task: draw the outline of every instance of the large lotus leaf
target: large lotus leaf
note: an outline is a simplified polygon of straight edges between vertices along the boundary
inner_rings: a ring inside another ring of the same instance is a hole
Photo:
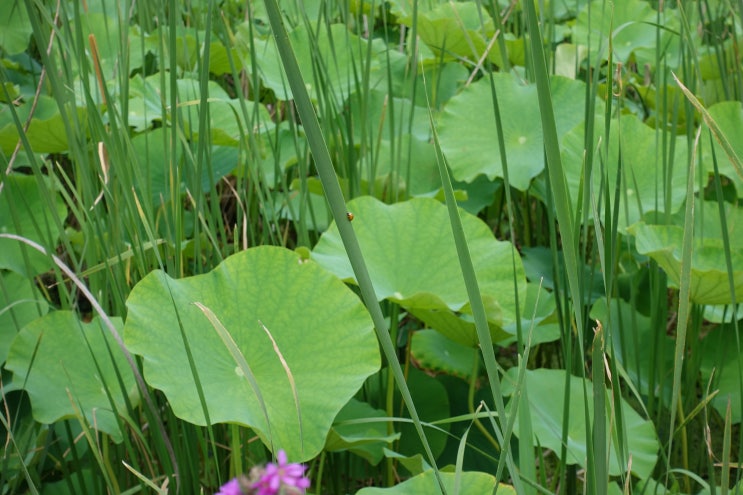
[[[380,40],[371,41],[371,59],[369,59],[369,41],[349,32],[348,28],[342,24],[333,24],[328,27],[323,26],[317,33],[308,33],[306,25],[303,23],[289,33],[289,38],[297,58],[303,78],[312,99],[317,99],[318,92],[332,94],[339,106],[369,76],[368,88],[373,88],[386,83],[386,75],[379,70],[380,64],[378,56],[387,50],[387,45]],[[252,64],[249,59],[251,52],[248,47],[254,42],[258,74],[267,88],[273,91],[278,99],[285,101],[293,98],[273,36],[250,40],[251,31],[246,23],[238,26],[237,38],[239,47],[244,53],[246,69],[252,70]],[[318,69],[314,60],[332,61]],[[318,70],[324,71],[319,77],[315,77]]]
[[[360,197],[348,202],[348,208],[355,216],[353,223],[378,299],[388,299],[408,308],[469,311],[468,299],[454,242],[446,206],[435,200],[427,198],[416,198],[389,206],[371,197]],[[463,227],[481,291],[492,320],[499,324],[515,319],[515,309],[513,279],[518,281],[521,298],[525,293],[524,271],[517,256],[515,276],[512,267],[512,244],[505,242],[497,241],[487,225],[475,216],[460,210]],[[322,236],[312,253],[312,258],[342,279],[348,281],[356,280],[336,227],[334,223]]]
[[[525,380],[534,434],[540,445],[559,454],[565,441],[562,433],[566,370],[537,369],[526,371]],[[642,419],[628,403],[622,400],[621,407],[627,444],[627,454],[632,456],[631,472],[641,478],[650,476],[656,463],[659,444],[652,421]],[[586,427],[584,413],[587,400],[590,419],[593,422],[593,385],[586,380],[585,385],[580,377],[571,376],[569,382],[569,391],[568,398],[570,406],[567,440],[567,459],[562,460],[569,464],[578,464],[586,468],[587,448]],[[611,431],[609,473],[616,476],[626,471],[626,465],[620,465],[617,456],[617,431],[615,427]],[[511,395],[516,378],[513,367],[506,376],[511,378],[504,381],[504,394]],[[518,435],[518,417],[513,431]],[[584,396],[584,385],[587,389],[587,396]],[[607,409],[607,415],[612,413]]]
[[[702,355],[700,370],[703,383],[708,383],[712,379],[712,391],[719,390],[717,395],[712,401],[712,406],[725,418],[727,406],[730,401],[732,422],[739,423],[743,418],[740,390],[740,376],[741,376],[738,333],[740,328],[733,324],[723,324],[703,338],[700,348]]]
[[[621,177],[619,226],[623,229],[653,212],[665,213],[666,207],[672,214],[680,209],[686,198],[686,187],[688,172],[687,145],[684,137],[676,137],[674,157],[667,157],[665,165],[657,132],[643,123],[635,115],[623,115],[618,125],[613,125],[610,132],[608,156],[594,159],[592,179],[594,197],[597,202],[601,191],[610,195],[612,206],[615,202],[617,171],[621,158],[622,172]],[[584,167],[584,141],[582,126],[571,131],[564,139],[562,152],[565,175],[573,203],[577,207]],[[589,219],[593,216],[589,208]],[[670,177],[666,184],[664,177]]]
[[[0,364],[6,361],[10,346],[18,331],[29,322],[47,313],[48,305],[39,294],[32,280],[12,272],[0,272]]]
[[[26,136],[34,152],[39,153],[57,153],[67,151],[69,147],[64,124],[65,119],[71,120],[70,116],[64,115],[60,112],[55,100],[49,96],[40,95],[36,101],[28,101],[14,109],[22,124],[26,123],[32,108],[35,104],[34,112],[27,131]],[[8,105],[1,105],[0,110],[0,146],[6,155],[10,155],[19,141],[18,130]],[[70,112],[77,112],[79,122],[85,122],[86,109],[83,107],[71,108]]]
[[[731,303],[723,242],[720,237],[702,238],[694,237],[691,267],[690,298],[693,303],[714,305]],[[632,226],[629,230],[635,237],[636,248],[639,253],[647,255],[654,259],[667,274],[671,285],[679,288],[683,238],[683,228],[669,225],[648,225],[642,222]],[[743,301],[743,269],[743,249],[739,242],[731,242],[731,252],[733,271],[733,278],[737,302]]]
[[[671,379],[673,371],[674,340],[665,334],[665,329],[659,330],[653,326],[650,318],[643,315],[622,299],[612,299],[610,304],[602,297],[591,307],[590,318],[598,319],[611,335],[616,358],[626,371],[640,394],[644,396],[660,394],[667,404],[670,404],[671,394]]]
[[[495,488],[496,480],[491,474],[472,472],[451,473],[443,472],[439,473],[447,493],[458,493],[462,495],[480,495],[492,493]],[[441,492],[435,475],[432,470],[428,470],[399,484],[388,488],[374,487],[369,487],[359,490],[355,495],[429,495]],[[516,493],[506,485],[500,484],[496,495],[506,495]],[[455,489],[457,477],[459,477],[459,491]]]
[[[89,323],[84,323],[71,311],[56,311],[34,320],[21,330],[13,341],[5,367],[14,373],[14,381],[23,385],[31,400],[34,418],[41,423],[52,423],[82,413],[91,427],[108,434],[118,443],[123,439],[116,414],[126,415],[127,401],[136,406],[140,398],[133,373],[122,351],[108,328],[98,318]],[[121,332],[123,324],[120,318],[111,318],[116,330]],[[112,407],[111,400],[115,403],[116,413]]]
[[[205,425],[207,421],[199,399],[197,380],[203,390],[205,403],[211,423],[232,422],[251,426],[268,445],[285,450],[291,459],[308,460],[322,450],[328,432],[336,415],[370,375],[379,369],[380,357],[370,318],[358,298],[340,281],[314,263],[302,261],[296,253],[277,247],[257,247],[231,256],[209,273],[176,281],[160,271],[153,272],[135,286],[127,302],[129,310],[125,333],[126,346],[143,357],[145,377],[150,385],[163,391],[177,416],[194,424]],[[225,329],[247,363],[249,375],[238,364],[220,335],[219,328]],[[196,377],[191,371],[186,345],[190,348]],[[220,322],[213,325],[208,316],[216,317]],[[257,388],[251,386],[250,373]]]
[[[729,101],[713,105],[707,110],[714,120],[731,146],[739,162],[743,162],[743,142],[740,138],[743,134],[743,107],[740,102]],[[714,146],[715,156],[720,174],[726,176],[735,183],[738,197],[743,197],[743,170],[737,170],[732,163],[721,146],[716,139],[712,139]],[[712,174],[714,170],[712,158],[709,147],[705,147],[705,162],[707,170]]]
[[[45,247],[53,253],[66,213],[66,208],[62,199],[56,192],[50,181],[45,182],[43,189],[33,176],[14,174],[6,176],[2,182],[3,188],[0,198],[0,233],[15,234],[29,239]],[[27,276],[32,277],[49,269],[52,264],[51,258],[15,240],[0,238],[0,269],[8,269]]]
[[[489,78],[483,78],[469,86],[447,103],[439,119],[439,135],[442,149],[457,180],[470,182],[482,173],[491,179],[503,176],[495,119],[493,112],[493,102]],[[542,172],[544,165],[543,138],[536,86],[532,84],[524,84],[511,74],[497,73],[493,75],[499,105],[511,185],[522,191],[528,188],[531,180]],[[553,77],[550,83],[559,139],[584,120],[585,86],[582,82],[560,77]]]

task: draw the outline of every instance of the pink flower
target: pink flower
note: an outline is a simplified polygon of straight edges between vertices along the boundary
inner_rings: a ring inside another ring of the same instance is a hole
[[[221,487],[219,492],[214,495],[243,495],[240,484],[237,478],[234,478],[228,482]]]
[[[301,464],[295,463],[288,464],[286,454],[282,449],[277,454],[278,464],[268,463],[260,479],[250,487],[256,491],[255,495],[275,495],[279,494],[282,487],[293,487],[287,493],[292,493],[303,494],[310,485],[310,480],[304,476],[306,467]]]

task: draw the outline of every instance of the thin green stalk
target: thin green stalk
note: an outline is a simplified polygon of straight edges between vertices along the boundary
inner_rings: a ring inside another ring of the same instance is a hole
[[[421,424],[420,419],[397,358],[395,347],[390,337],[388,327],[380,307],[357,239],[352,226],[346,215],[345,203],[325,140],[322,134],[317,116],[311,102],[285,28],[277,0],[265,0],[272,29],[297,107],[315,159],[316,165],[327,199],[361,292],[363,300],[372,317],[376,333],[384,354],[395,377],[404,402],[410,414],[423,445],[429,462],[433,466],[440,493],[447,493],[437,467],[435,459]]]

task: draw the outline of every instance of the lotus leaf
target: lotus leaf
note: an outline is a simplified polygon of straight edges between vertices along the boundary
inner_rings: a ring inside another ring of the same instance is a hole
[[[325,450],[330,451],[342,451],[347,450],[362,457],[375,466],[384,458],[384,448],[400,438],[400,433],[389,434],[387,428],[386,413],[382,410],[374,408],[367,403],[352,399],[343,408],[338,415],[326,441]]]
[[[31,114],[31,110],[35,106],[33,116],[30,121],[26,136],[32,148],[35,153],[55,153],[68,151],[68,139],[65,129],[65,119],[71,122],[74,118],[66,113],[76,112],[78,122],[85,122],[86,111],[84,107],[70,107],[65,109],[65,114],[60,112],[56,102],[52,97],[42,95],[35,101],[27,101],[14,109],[20,122],[25,124]],[[18,129],[11,113],[10,107],[3,104],[0,108],[0,147],[5,154],[10,156],[19,141]]]
[[[386,75],[380,72],[378,54],[386,52],[387,46],[380,40],[373,40],[370,52],[368,45],[369,41],[351,33],[344,24],[333,24],[310,35],[304,23],[288,34],[311,98],[316,99],[319,91],[335,97],[335,104],[339,106],[352,93],[358,89],[358,85],[368,76],[372,80],[362,83],[372,89],[385,83]],[[277,99],[285,101],[293,99],[275,42],[273,37],[257,38],[250,42],[251,33],[246,23],[238,27],[237,38],[242,47],[245,67],[252,71],[250,43],[254,43],[258,74],[266,87],[274,92]],[[333,60],[333,64],[315,66],[313,60]],[[313,76],[319,70],[323,71],[319,78]],[[320,83],[324,87],[318,90]]]
[[[66,206],[53,187],[51,180],[45,182],[42,187],[35,177],[16,174],[6,176],[2,182],[3,188],[2,194],[3,199],[0,203],[0,233],[10,233],[24,237],[39,244],[53,252],[62,227],[62,223],[66,215]],[[0,238],[0,269],[9,269],[18,273],[32,277],[49,269],[52,265],[51,258],[15,240]]]
[[[13,55],[21,53],[25,51],[29,44],[33,30],[25,6],[19,3],[13,4],[6,4],[4,15],[0,16],[0,48],[6,55]]]
[[[468,298],[462,276],[446,207],[438,201],[427,198],[416,198],[392,205],[387,205],[371,197],[360,197],[348,202],[348,208],[355,216],[353,223],[378,299],[388,299],[408,309],[462,311],[469,312]],[[514,276],[522,299],[525,293],[524,274],[520,259],[516,257],[516,273],[512,268],[513,247],[510,243],[497,241],[487,225],[475,216],[460,210],[464,231],[477,275],[481,293],[492,322],[499,325],[515,319]],[[312,253],[312,258],[343,280],[353,282],[355,278],[336,227],[332,225],[322,236]]]
[[[143,357],[145,378],[150,385],[164,391],[176,416],[195,424],[231,422],[247,425],[254,429],[268,446],[286,451],[289,458],[305,461],[321,451],[333,420],[370,374],[379,369],[380,357],[370,318],[360,301],[343,283],[313,262],[300,259],[298,254],[279,247],[257,247],[231,256],[209,273],[180,280],[173,280],[161,271],[151,273],[136,285],[127,301],[129,311],[125,332],[127,347]],[[244,368],[227,346],[233,342],[247,364]],[[205,411],[199,401],[199,386],[203,392]],[[220,327],[230,335],[223,338]]]
[[[471,379],[476,361],[480,359],[478,351],[472,347],[463,345],[448,339],[440,333],[434,330],[422,330],[413,333],[411,345],[411,354],[420,368],[432,373],[444,373],[459,377],[467,381]]]
[[[32,281],[13,272],[0,272],[0,320],[0,364],[6,361],[10,346],[18,331],[29,322],[47,313],[49,304],[41,298]]]
[[[169,156],[170,149],[166,149],[168,136],[162,127],[148,132],[140,134],[132,139],[132,147],[136,155],[136,162],[139,166],[140,176],[143,186],[147,188],[147,194],[156,205],[172,199],[171,181],[174,176],[174,170],[180,166],[182,180],[177,192],[181,194],[185,193],[186,187],[185,175],[188,173],[181,148],[177,147],[175,159]],[[202,191],[207,191],[223,177],[238,166],[238,148],[229,146],[212,146],[209,156],[209,162],[202,165],[199,185]],[[192,174],[198,172],[193,169]]]
[[[458,474],[441,472],[440,475],[447,493],[458,493],[462,495],[479,495],[492,493],[495,488],[496,480],[492,475],[479,472],[463,472]],[[359,490],[355,495],[428,495],[440,493],[437,480],[432,470],[428,470],[392,487],[387,488],[369,487]],[[504,495],[515,494],[512,488],[501,484],[496,495]],[[457,477],[459,481],[459,491],[455,489]]]
[[[743,406],[740,393],[740,372],[741,360],[738,334],[740,327],[735,324],[723,324],[705,336],[699,347],[702,355],[700,369],[703,383],[707,384],[713,379],[711,391],[717,390],[718,394],[712,401],[712,405],[724,419],[729,402],[730,402],[732,423],[740,423],[743,418]]]
[[[674,340],[666,335],[664,331],[654,328],[649,317],[644,316],[622,299],[613,299],[608,304],[606,298],[601,298],[591,307],[590,318],[598,319],[611,337],[615,352],[615,357],[624,368],[641,395],[646,396],[652,394],[657,395],[660,389],[663,400],[670,405],[671,391],[671,380],[673,369]],[[659,338],[657,334],[659,331],[664,334]]]
[[[714,120],[737,156],[739,162],[743,162],[743,143],[739,137],[743,134],[743,107],[740,102],[729,101],[713,105],[707,110]],[[735,183],[737,192],[739,198],[743,197],[743,170],[737,170],[718,142],[713,139],[715,154],[720,174],[725,176]],[[708,156],[705,161],[708,172],[713,173],[713,166],[712,157]],[[708,146],[705,150],[709,150]]]
[[[31,322],[20,331],[11,346],[6,367],[14,373],[14,382],[22,383],[31,400],[34,418],[41,423],[53,423],[65,418],[76,417],[80,412],[92,428],[108,434],[118,443],[123,440],[119,417],[126,414],[128,404],[137,406],[139,395],[133,373],[122,351],[108,328],[98,318],[89,323],[84,323],[71,311],[55,311]],[[120,318],[111,318],[118,333],[122,330],[123,324]]]
[[[206,32],[192,28],[178,26],[176,30],[176,64],[186,72],[196,72],[199,68],[199,64],[204,62]],[[212,34],[209,47],[209,64],[208,73],[219,75],[232,72],[230,56],[235,67],[238,72],[242,69],[236,48],[231,48],[229,55],[225,46]],[[169,39],[168,27],[154,29],[145,39],[145,49],[154,54],[161,52],[159,45],[162,39]],[[171,67],[167,50],[164,54],[164,59],[160,61],[160,67]]]
[[[601,0],[591,0],[591,5],[583,4],[578,14],[573,31],[573,43],[590,46],[590,64],[598,64],[597,55],[601,61],[606,61],[611,40],[614,60],[627,64],[631,55],[639,49],[648,48],[655,49],[658,36],[662,45],[667,51],[669,42],[673,40],[672,29],[678,29],[678,16],[674,14],[666,14],[669,9],[664,9],[664,15],[659,17],[657,12],[651,7],[649,2],[641,0],[628,0],[606,4]],[[665,57],[664,64],[675,63],[674,57]],[[658,25],[667,27],[658,33]],[[648,61],[654,63],[656,59],[652,58]]]
[[[691,262],[691,280],[690,297],[692,302],[699,304],[709,304],[714,305],[731,303],[723,242],[719,237],[700,238],[695,236]],[[667,274],[671,285],[679,288],[684,229],[673,225],[650,225],[640,222],[629,229],[630,233],[635,236],[635,242],[638,253],[651,256]],[[743,271],[737,268],[743,266],[743,250],[737,242],[731,246],[733,277],[737,302],[743,301]]]
[[[687,145],[684,137],[677,137],[673,147],[674,155],[664,163],[662,151],[656,131],[644,124],[635,115],[623,115],[617,126],[613,125],[610,132],[608,155],[594,161],[592,180],[594,195],[589,201],[598,201],[600,189],[610,195],[611,204],[614,205],[616,192],[617,171],[621,160],[622,171],[621,175],[619,228],[623,229],[643,218],[656,213],[675,213],[685,202],[688,171]],[[567,134],[563,142],[563,163],[566,179],[576,209],[579,196],[581,180],[584,173],[584,139],[581,127]],[[664,177],[670,177],[664,185],[659,181]],[[589,219],[593,216],[589,209]]]
[[[540,445],[557,453],[561,452],[564,441],[562,431],[566,381],[565,370],[538,369],[526,371],[525,381],[534,434]],[[656,463],[659,444],[652,422],[641,418],[627,402],[622,401],[621,406],[628,449],[627,454],[632,456],[632,473],[642,478],[650,477]],[[586,468],[587,450],[586,426],[584,414],[586,401],[593,405],[593,391],[591,383],[575,376],[570,376],[568,384],[569,388],[568,400],[570,405],[567,439],[567,459],[562,460],[569,464],[578,464]],[[615,450],[617,445],[616,430],[611,430],[609,473],[615,476],[626,471],[626,464],[620,464]],[[503,391],[505,395],[511,395],[516,378],[516,369],[512,368],[506,375]],[[513,430],[516,434],[520,431],[517,418]],[[588,409],[591,422],[594,412],[589,405]],[[584,386],[587,390],[584,397]]]
[[[481,173],[490,178],[503,177],[495,119],[493,112],[493,101],[489,78],[484,78],[467,87],[459,94],[450,99],[439,118],[439,135],[442,149],[457,180],[471,182]],[[511,74],[497,73],[492,76],[499,105],[511,185],[525,192],[533,178],[540,174],[544,168],[544,152],[540,113],[536,85],[524,84]],[[560,77],[550,79],[558,136],[561,140],[569,131],[584,121],[585,83]]]

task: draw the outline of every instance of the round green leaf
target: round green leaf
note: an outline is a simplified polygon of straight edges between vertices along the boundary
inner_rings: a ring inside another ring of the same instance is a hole
[[[415,198],[405,202],[387,205],[371,197],[360,197],[348,202],[348,210],[354,214],[353,223],[378,299],[389,299],[408,309],[447,309],[451,311],[469,311],[468,298],[456,250],[446,207],[438,201],[427,198]],[[525,278],[520,259],[516,258],[516,274],[512,268],[512,244],[495,240],[487,225],[475,216],[460,210],[464,230],[482,294],[491,320],[499,324],[515,319],[515,309],[513,283],[515,276],[523,300],[525,289]],[[322,236],[312,253],[312,258],[343,280],[354,281],[354,275],[336,227],[334,223]]]
[[[743,412],[741,408],[740,391],[740,371],[738,348],[738,331],[737,324],[723,324],[715,329],[701,341],[700,346],[702,356],[700,370],[703,383],[708,383],[712,380],[712,390],[717,390],[718,394],[712,400],[712,405],[724,419],[729,403],[731,410],[731,419],[734,424],[740,423],[743,418]]]
[[[4,11],[0,18],[0,47],[6,55],[13,55],[21,53],[28,47],[33,31],[25,6],[19,3],[13,3],[9,2],[4,5]]]
[[[671,379],[673,375],[674,355],[674,339],[666,335],[664,330],[659,337],[658,329],[653,326],[651,318],[643,315],[635,308],[621,298],[611,299],[609,304],[606,298],[600,298],[591,308],[590,315],[592,319],[598,319],[607,331],[607,335],[611,332],[615,358],[624,368],[641,395],[646,396],[651,395],[660,396],[669,406],[671,402]]]
[[[66,214],[65,204],[48,180],[43,189],[35,177],[16,174],[5,176],[3,182],[3,199],[0,203],[0,233],[11,233],[27,238],[53,251],[61,230],[61,226]],[[32,277],[49,269],[53,265],[50,257],[35,250],[16,240],[0,238],[0,269],[8,269],[27,276]]]
[[[21,330],[12,344],[6,365],[14,374],[14,381],[22,383],[31,400],[34,418],[41,423],[53,423],[64,418],[76,417],[78,408],[91,427],[108,434],[117,442],[122,441],[122,433],[110,400],[113,400],[119,415],[127,413],[127,397],[131,404],[136,405],[140,399],[133,373],[123,353],[108,329],[97,318],[90,323],[81,322],[75,313],[67,311],[55,311],[35,320]],[[111,318],[118,332],[124,325],[119,318]],[[119,379],[126,390],[121,390]]]
[[[345,24],[332,24],[326,28],[309,33],[305,23],[301,23],[297,28],[289,32],[288,36],[294,50],[305,83],[312,98],[316,100],[318,93],[334,95],[337,104],[341,104],[357,87],[360,81],[370,76],[369,84],[372,88],[385,82],[386,75],[380,71],[377,53],[384,53],[388,46],[379,40],[371,41],[371,59],[368,45],[369,41],[351,33]],[[267,88],[273,91],[278,99],[285,101],[293,99],[274,38],[270,36],[261,39],[257,37],[251,41],[250,36],[256,32],[245,23],[237,27],[238,49],[243,50],[245,61],[244,66],[249,69],[253,66],[248,58],[254,53],[258,58],[257,63],[259,75]],[[332,60],[332,64],[324,64],[322,68],[323,73],[319,76],[316,60]],[[254,45],[254,51],[249,48]]]
[[[665,9],[662,15],[653,9],[648,1],[642,0],[625,0],[607,5],[601,0],[592,0],[590,5],[584,4],[577,17],[573,31],[573,43],[590,47],[589,60],[593,65],[601,49],[601,60],[607,60],[608,47],[612,47],[614,59],[625,64],[629,62],[631,53],[643,48],[655,48],[659,36],[661,50],[670,50],[669,42],[675,41],[674,47],[678,46],[678,35],[672,36],[678,28],[678,16],[674,9]],[[668,64],[673,64],[677,58],[669,56]],[[659,23],[666,28],[659,33],[657,27]],[[647,62],[656,63],[653,58]]]
[[[26,102],[14,109],[20,121],[26,123],[33,107],[34,112],[27,131],[26,136],[32,148],[35,153],[55,153],[67,151],[69,147],[64,123],[65,119],[72,120],[71,112],[76,112],[79,122],[86,122],[86,107],[68,107],[62,114],[56,102],[52,97],[41,95],[35,100]],[[5,107],[0,107],[0,147],[6,155],[10,156],[19,140],[18,129],[9,109]],[[80,132],[84,134],[84,130]]]
[[[474,364],[479,359],[479,353],[475,348],[454,342],[435,330],[422,330],[413,333],[411,345],[411,354],[420,368],[428,372],[449,374],[470,381],[473,370]]]
[[[743,107],[740,102],[729,101],[713,105],[708,110],[710,114],[731,146],[739,161],[743,161],[743,143],[739,137],[743,134]],[[736,169],[722,147],[716,140],[712,139],[720,175],[724,175],[735,183],[738,197],[743,197],[743,170]],[[712,158],[709,147],[704,147],[705,162],[710,173],[714,171]]]
[[[565,391],[565,370],[538,369],[526,371],[525,386],[528,391],[529,410],[531,414],[533,431],[541,446],[559,453],[565,441],[562,432]],[[656,463],[659,444],[652,422],[641,418],[630,405],[623,400],[621,404],[628,447],[627,454],[632,456],[632,473],[642,478],[649,477]],[[569,464],[578,464],[586,468],[587,449],[586,428],[584,413],[586,400],[589,405],[588,409],[591,422],[593,417],[593,393],[592,384],[586,380],[586,393],[584,397],[584,384],[579,377],[571,376],[569,382],[569,395],[570,413],[567,440],[567,459],[562,460]],[[619,464],[616,453],[617,437],[614,429],[611,440],[609,474],[616,476],[626,471],[626,467]],[[512,385],[516,379],[513,367],[508,374],[512,379],[504,381],[504,394],[509,395],[513,392]],[[518,435],[519,430],[517,417],[513,431]]]
[[[40,296],[34,285],[34,281],[13,272],[1,272],[0,277],[0,363],[5,362],[12,342],[19,330],[29,322],[47,313],[49,305]]]
[[[695,236],[692,252],[690,294],[691,301],[698,304],[730,304],[731,302],[723,242],[721,237],[708,237],[700,238]],[[640,222],[628,230],[634,235],[637,251],[654,259],[667,274],[672,285],[679,288],[683,239],[684,231],[681,227],[669,225],[649,225]],[[743,249],[738,242],[731,242],[731,253],[735,291],[737,302],[743,301],[743,270],[735,268],[743,267]]]
[[[428,470],[395,486],[387,488],[369,487],[359,490],[355,495],[429,495],[440,492],[435,474],[432,470]],[[479,495],[492,493],[495,487],[496,479],[491,475],[479,472],[460,472],[459,494],[464,495]],[[455,493],[455,481],[458,474],[439,472],[447,493]],[[514,493],[505,487],[498,489],[498,494]]]
[[[320,452],[335,416],[370,375],[379,369],[380,359],[370,317],[357,297],[340,281],[313,262],[304,261],[295,253],[279,247],[257,247],[231,256],[209,273],[176,281],[160,271],[152,272],[134,287],[127,302],[129,310],[124,339],[130,349],[143,357],[145,378],[150,385],[163,391],[177,416],[194,424],[204,425],[208,422],[199,400],[198,385],[202,388],[210,422],[239,422],[254,429],[268,445],[285,450],[291,459],[306,460]],[[212,312],[247,363],[247,373],[231,353],[216,326],[207,318]],[[191,372],[186,343],[192,355],[195,375]],[[252,378],[259,393],[250,383]]]
[[[493,101],[489,78],[483,78],[469,86],[447,103],[439,120],[439,135],[442,150],[447,157],[453,175],[457,180],[470,182],[482,173],[491,179],[503,176],[497,133],[493,111]],[[524,84],[513,75],[501,73],[495,73],[493,79],[500,109],[509,170],[509,178],[512,186],[523,191],[528,188],[531,180],[544,170],[543,138],[536,86]],[[561,138],[584,120],[585,83],[560,77],[553,77],[550,81],[558,135]]]
[[[611,204],[615,203],[618,163],[622,165],[620,196],[621,212],[619,216],[619,226],[623,229],[654,212],[678,212],[686,198],[686,186],[688,174],[688,163],[686,138],[669,136],[668,140],[675,139],[673,157],[663,162],[663,156],[659,151],[660,144],[657,132],[633,115],[623,115],[618,125],[613,125],[610,132],[608,157],[595,157],[592,179],[595,194],[598,199],[601,190],[610,195]],[[562,153],[566,181],[571,191],[574,212],[577,208],[585,173],[584,156],[585,143],[582,126],[574,129],[564,137]],[[663,177],[671,177],[665,185],[659,183]],[[603,175],[598,165],[601,161],[604,165]],[[593,216],[589,209],[589,219]]]
[[[373,465],[377,465],[384,456],[384,448],[389,446],[401,436],[398,432],[390,434],[387,430],[386,413],[382,410],[373,408],[370,404],[352,398],[343,408],[336,418],[333,427],[328,435],[324,450],[333,452],[342,451],[349,451],[365,459]]]

